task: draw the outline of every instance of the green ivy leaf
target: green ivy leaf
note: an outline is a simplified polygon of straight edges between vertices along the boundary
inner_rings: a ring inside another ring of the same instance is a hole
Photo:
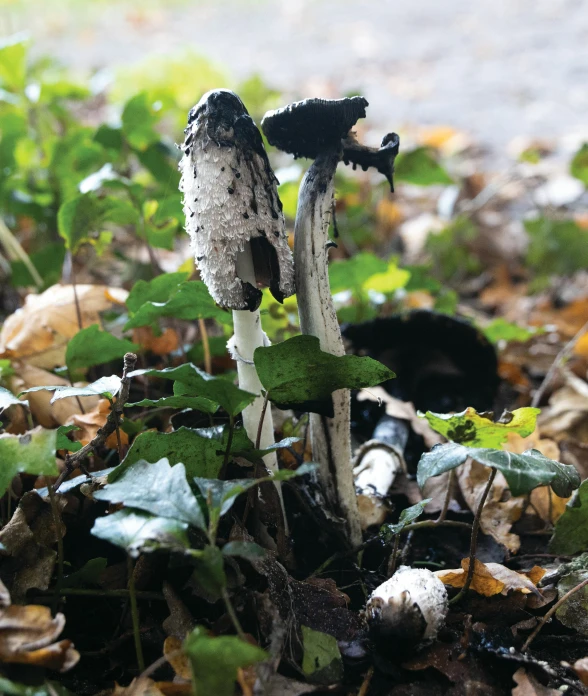
[[[506,411],[498,422],[493,421],[487,414],[478,414],[474,408],[468,407],[462,412],[454,414],[442,414],[427,412],[424,416],[431,427],[449,440],[472,447],[499,447],[506,442],[509,433],[515,433],[524,438],[535,431],[537,417],[540,412],[539,408],[523,407],[511,412]]]
[[[82,429],[78,426],[74,425],[66,425],[57,427],[56,440],[56,450],[66,450],[72,452],[76,452],[83,447],[81,442],[79,442],[70,440],[67,436],[68,433]]]
[[[421,488],[430,477],[437,476],[462,464],[468,456],[487,466],[496,468],[503,473],[513,496],[524,495],[539,486],[550,485],[556,494],[562,497],[568,497],[580,484],[580,478],[574,467],[547,458],[537,450],[531,449],[519,454],[495,449],[467,447],[454,442],[435,446],[432,450],[421,457],[417,470],[417,483]]]
[[[329,684],[341,681],[343,677],[343,664],[337,640],[334,636],[314,630],[301,624],[304,651],[303,656],[302,669],[307,678],[314,683]]]
[[[61,242],[55,242],[42,245],[42,249],[33,252],[29,254],[29,259],[33,266],[39,273],[43,281],[43,289],[59,283],[61,279],[63,263],[65,255],[65,245]],[[11,284],[15,287],[28,287],[36,285],[35,280],[26,264],[20,260],[11,261]]]
[[[107,376],[103,377],[84,387],[56,386],[43,386],[35,387],[24,390],[21,394],[39,391],[54,391],[55,393],[50,402],[51,404],[60,399],[72,397],[100,396],[112,400],[121,388],[121,378],[116,375]]]
[[[125,339],[120,339],[105,331],[101,331],[97,323],[81,330],[68,342],[65,359],[68,368],[72,372],[76,370],[106,363],[122,357],[128,352],[138,351],[139,346]]]
[[[130,407],[155,407],[159,409],[165,408],[178,409],[191,409],[213,414],[218,410],[219,406],[217,403],[201,397],[177,396],[172,396],[168,397],[163,397],[157,400],[146,399],[136,402],[125,404]]]
[[[241,412],[244,408],[254,401],[255,395],[240,389],[231,382],[221,377],[214,377],[201,370],[191,363],[187,363],[178,367],[161,370],[136,370],[132,375],[140,374],[173,380],[182,385],[182,396],[194,396],[203,397],[218,404],[229,414],[234,416]]]
[[[138,557],[139,554],[160,550],[170,550],[183,551],[189,548],[189,543],[186,532],[188,525],[183,522],[168,518],[154,516],[143,512],[125,508],[114,513],[97,519],[91,531],[92,535],[109,542],[123,549],[133,557]]]
[[[567,503],[565,511],[556,522],[554,533],[549,546],[551,552],[566,555],[571,555],[588,550],[588,479],[582,482],[575,496]]]
[[[139,280],[135,283],[130,291],[126,301],[126,305],[131,315],[133,315],[147,302],[162,303],[166,303],[182,283],[187,280],[190,274],[183,272],[161,274],[150,281]]]
[[[332,293],[350,289],[355,289],[356,292],[360,292],[362,287],[367,280],[376,274],[385,273],[388,267],[388,263],[370,252],[361,252],[348,259],[339,261],[335,261],[329,265],[329,280]]]
[[[266,550],[254,542],[240,541],[230,541],[222,547],[222,554],[228,556],[235,556],[243,558],[250,561],[256,561],[264,558],[267,554]]]
[[[209,695],[220,696],[233,696],[237,670],[267,659],[267,655],[263,650],[244,641],[235,636],[228,636],[210,637],[204,627],[197,626],[184,642],[183,649],[191,663],[195,693],[201,696]]]
[[[399,154],[395,162],[395,180],[421,186],[428,186],[438,184],[451,184],[453,181],[444,168],[439,165],[434,156],[433,152],[430,148],[420,147],[409,151],[405,151]]]
[[[361,357],[349,355],[338,357],[320,350],[320,342],[317,337],[306,335],[294,337],[273,346],[256,348],[254,355],[255,364],[261,383],[270,394],[270,398],[280,409],[293,409],[315,412],[333,418],[332,392],[341,388],[356,389],[374,386],[394,377],[394,373],[382,364],[368,357]]]
[[[107,566],[107,558],[98,557],[91,559],[85,563],[83,567],[76,571],[64,577],[61,584],[62,587],[70,588],[75,587],[84,587],[89,585],[98,586],[100,583],[100,577]]]
[[[30,404],[25,400],[21,400],[17,397],[10,391],[4,387],[0,387],[0,412],[9,407],[13,405],[19,405],[28,408]]]
[[[185,466],[180,462],[171,467],[168,460],[164,458],[154,463],[140,460],[127,467],[115,481],[107,484],[104,488],[94,493],[95,499],[124,503],[126,507],[136,508],[161,517],[169,518],[189,524],[202,530],[206,530],[206,525],[202,511],[186,479]]]
[[[525,342],[540,332],[536,329],[525,328],[507,321],[502,318],[497,318],[491,322],[485,327],[482,330],[487,339],[491,342],[495,344],[501,341]]]
[[[134,148],[141,151],[146,150],[148,146],[158,141],[160,137],[154,127],[159,119],[150,102],[146,92],[141,92],[130,99],[126,102],[122,115],[122,130],[130,145]]]
[[[426,506],[433,499],[423,499],[423,500],[414,505],[407,508],[402,511],[399,517],[399,521],[395,524],[385,524],[380,528],[379,535],[388,543],[408,525],[412,523],[422,515]]]
[[[585,186],[588,186],[588,143],[584,143],[572,159],[570,166],[570,171],[572,175],[584,183]]]
[[[215,545],[208,545],[200,550],[191,550],[190,555],[194,564],[194,578],[210,599],[217,600],[221,598],[223,590],[226,588],[226,576],[224,570],[224,559],[221,550]]]
[[[125,326],[125,331],[130,329],[153,324],[161,317],[173,317],[177,319],[190,320],[213,318],[224,324],[232,321],[231,314],[219,308],[212,298],[205,284],[201,281],[187,281],[177,286],[176,290],[170,294],[169,299],[162,302],[147,301],[134,313]]]
[[[545,218],[539,218],[532,220],[526,220],[524,224],[529,236],[529,244],[526,256],[526,262],[530,269],[545,276],[554,275],[569,276],[578,270],[582,270],[588,267],[588,231],[582,228],[573,220],[560,220]]]
[[[0,435],[0,461],[2,465],[0,469],[0,496],[4,495],[13,478],[20,473],[39,475],[57,476],[59,472],[56,463],[56,431],[38,427],[22,435],[4,434]]]

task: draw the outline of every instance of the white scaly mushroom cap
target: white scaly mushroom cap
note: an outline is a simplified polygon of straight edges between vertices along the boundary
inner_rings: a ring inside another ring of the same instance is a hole
[[[448,610],[448,596],[444,585],[431,571],[424,569],[413,569],[407,566],[401,566],[393,576],[375,589],[369,598],[366,608],[366,616],[369,625],[380,638],[400,638],[415,643],[433,641],[445,620]]]
[[[257,309],[261,300],[260,285],[267,285],[278,301],[294,293],[294,269],[292,255],[288,243],[281,203],[277,191],[277,180],[271,169],[259,131],[239,98],[229,90],[215,90],[206,94],[190,112],[185,141],[181,147],[184,154],[179,166],[182,173],[180,189],[184,194],[184,207],[187,231],[190,235],[200,273],[212,296],[219,305],[231,309]],[[252,275],[241,270],[247,265],[241,256],[252,253],[257,288],[242,278]]]

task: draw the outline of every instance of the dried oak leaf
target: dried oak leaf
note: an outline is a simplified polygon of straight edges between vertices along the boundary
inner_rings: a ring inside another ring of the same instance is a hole
[[[187,681],[191,681],[191,672],[190,663],[187,657],[182,651],[182,640],[174,636],[168,636],[164,642],[163,653],[169,663],[172,667],[177,677]]]
[[[520,517],[525,505],[524,497],[515,498],[511,496],[504,476],[498,471],[481,514],[481,528],[484,533],[493,537],[498,543],[502,544],[512,553],[516,553],[520,546],[520,538],[510,531],[512,526]],[[457,478],[462,495],[471,510],[475,510],[488,480],[488,468],[472,460],[468,459],[462,466],[457,469]]]
[[[77,426],[81,429],[74,432],[75,438],[85,446],[96,437],[98,430],[105,425],[110,411],[110,402],[106,399],[100,399],[95,407],[91,410],[84,413],[77,412],[71,416],[68,424],[72,424]],[[118,445],[116,431],[105,440],[105,446],[115,450]],[[128,436],[121,428],[120,432],[121,444],[128,445]]]
[[[552,689],[541,684],[533,675],[521,667],[513,674],[513,679],[517,685],[511,692],[512,696],[555,696],[562,693],[556,689]]]
[[[82,326],[79,325],[76,303],[76,297],[73,285],[54,285],[39,295],[31,293],[26,298],[24,306],[16,311],[6,319],[0,332],[0,358],[20,359],[32,365],[49,369],[64,364],[67,343],[81,329],[100,322],[100,313],[111,308],[113,303],[124,303],[128,294],[127,290],[95,285],[77,285],[76,288]]]
[[[165,356],[177,350],[179,343],[179,337],[176,331],[172,327],[168,327],[157,337],[150,326],[134,328],[131,341],[138,344],[143,348],[159,356]]]
[[[488,597],[499,594],[506,594],[511,590],[527,594],[532,592],[538,594],[535,582],[530,577],[507,568],[501,564],[493,563],[485,564],[475,559],[474,574],[470,588],[480,594]],[[457,588],[463,587],[469,566],[469,559],[462,559],[461,564],[461,569],[443,570],[435,573],[444,584]],[[538,582],[544,574],[543,570],[535,566],[532,577]]]

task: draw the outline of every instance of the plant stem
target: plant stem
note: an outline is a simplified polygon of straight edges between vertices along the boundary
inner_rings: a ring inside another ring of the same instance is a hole
[[[397,560],[399,551],[400,539],[400,533],[395,535],[394,542],[393,550],[390,559],[388,567],[388,576],[391,577],[393,576],[396,570]]]
[[[269,391],[266,391],[261,412],[260,417],[255,444],[255,449],[260,449],[262,436],[263,426],[265,416],[269,401]]]
[[[48,485],[48,489],[53,521],[57,542],[57,572],[53,603],[53,614],[57,611],[63,578],[64,556],[63,541],[61,533],[61,523],[55,493],[52,486]]]
[[[246,636],[242,628],[232,603],[228,592],[225,587],[222,591],[222,597],[226,607],[227,611],[235,629],[237,634],[241,640],[246,641]]]
[[[588,585],[588,578],[587,578],[570,590],[554,604],[544,616],[538,625],[528,638],[522,647],[521,652],[525,652],[543,627],[561,606],[574,594]]]
[[[452,469],[449,476],[446,494],[443,505],[438,518],[434,521],[438,524],[444,521],[451,501],[454,486],[455,478],[455,469]]]
[[[374,671],[374,667],[372,664],[369,668],[365,676],[357,696],[367,696],[370,684],[373,677]]]
[[[212,366],[210,346],[208,334],[205,323],[204,319],[198,319],[198,325],[202,343],[204,358],[204,368],[207,373],[211,374],[212,370]]]
[[[140,630],[139,617],[135,587],[134,576],[134,569],[133,562],[129,554],[127,556],[128,588],[130,601],[136,657],[139,671],[143,672],[145,668],[143,653],[140,634]]]
[[[235,423],[233,415],[229,414],[229,431],[228,433],[226,450],[225,450],[223,462],[221,470],[219,474],[219,478],[223,478],[226,474],[226,471],[228,464],[233,439]]]
[[[477,539],[479,530],[482,511],[497,472],[496,468],[492,467],[489,478],[477,508],[473,523],[470,547],[470,551],[468,569],[464,584],[460,591],[455,597],[450,600],[450,604],[457,603],[468,591],[474,575],[477,545]]]

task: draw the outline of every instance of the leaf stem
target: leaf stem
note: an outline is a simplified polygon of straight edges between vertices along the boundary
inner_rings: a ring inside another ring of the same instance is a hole
[[[388,566],[388,576],[391,577],[393,576],[396,570],[398,556],[400,543],[400,532],[395,535],[394,540],[394,544],[393,549]]]
[[[455,597],[450,600],[450,604],[455,604],[466,594],[470,586],[474,575],[477,545],[477,539],[479,530],[482,511],[497,472],[497,468],[491,467],[491,472],[487,483],[482,495],[476,511],[472,528],[468,569],[464,584],[460,591]]]
[[[538,634],[553,615],[571,596],[588,585],[588,578],[587,578],[571,589],[560,598],[549,610],[543,617],[539,624],[527,639],[521,649],[522,653],[526,652],[530,645]]]
[[[224,455],[223,463],[219,474],[219,478],[223,479],[226,474],[226,470],[227,468],[231,450],[234,432],[235,421],[233,415],[229,413],[229,430],[227,440],[227,446]]]
[[[269,390],[266,390],[261,411],[255,444],[255,448],[259,450],[260,448],[263,429],[263,425],[268,404],[269,400]]]
[[[54,590],[53,607],[53,613],[57,612],[63,579],[64,557],[63,541],[61,533],[61,523],[55,493],[52,486],[48,485],[48,489],[52,514],[53,522],[55,529],[57,544],[57,571],[56,582]]]
[[[449,506],[452,496],[455,480],[455,476],[456,474],[455,469],[451,469],[449,477],[447,487],[446,495],[439,516],[435,521],[437,525],[438,524],[444,521],[446,517]]]
[[[143,672],[145,668],[140,632],[139,617],[135,587],[134,576],[134,569],[133,562],[129,554],[127,555],[128,589],[130,601],[136,657],[139,671]]]
[[[204,367],[206,372],[210,374],[212,373],[212,366],[210,346],[208,334],[205,323],[204,319],[198,319],[198,325],[202,343],[204,358]]]
[[[236,613],[228,592],[226,588],[223,588],[222,593],[222,597],[226,607],[227,611],[235,629],[237,634],[242,641],[247,641],[246,636],[242,628]]]

